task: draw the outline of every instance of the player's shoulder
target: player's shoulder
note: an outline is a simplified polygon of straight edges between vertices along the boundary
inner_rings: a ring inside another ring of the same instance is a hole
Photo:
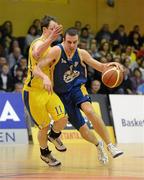
[[[60,55],[61,51],[60,47],[56,45],[52,47],[51,47],[48,54],[49,57],[55,57],[56,58]]]
[[[85,49],[77,48],[78,51],[81,56],[84,56],[89,54]]]
[[[56,45],[50,48],[51,53],[52,52],[56,52],[54,53],[59,52],[61,51],[61,48],[57,45]]]
[[[39,38],[34,39],[31,44],[32,45],[39,43],[42,43],[43,41],[41,37],[37,37]]]
[[[36,47],[42,44],[43,42],[41,38],[39,38],[41,37],[37,38],[34,40],[32,42],[30,46],[30,48],[34,49]]]

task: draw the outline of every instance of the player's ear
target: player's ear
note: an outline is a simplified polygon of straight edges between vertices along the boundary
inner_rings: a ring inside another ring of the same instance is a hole
[[[45,27],[42,28],[43,32],[44,32],[48,29]]]

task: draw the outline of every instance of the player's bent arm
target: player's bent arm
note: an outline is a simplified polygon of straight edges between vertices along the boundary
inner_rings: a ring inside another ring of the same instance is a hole
[[[60,51],[59,47],[57,50],[57,47],[53,47],[55,48],[51,48],[51,50],[49,52],[47,57],[38,62],[38,64],[34,67],[33,71],[33,75],[39,77],[43,80],[43,84],[44,88],[49,92],[47,93],[51,93],[53,92],[53,88],[50,78],[42,71],[42,67],[44,67],[50,64],[51,63],[57,58]]]
[[[36,60],[40,60],[38,59],[42,56],[40,55],[43,54],[51,44],[52,42],[53,41],[49,38],[48,37],[45,41],[39,40],[37,42],[32,48],[32,55]]]
[[[37,60],[41,57],[41,53],[42,55],[52,43],[53,42],[55,41],[62,32],[62,27],[63,29],[62,25],[59,25],[54,28],[49,36],[50,37],[48,37],[44,40],[38,40],[33,47],[32,52],[33,57]]]
[[[44,79],[46,75],[47,74],[43,73],[42,68],[49,65],[51,63],[59,57],[60,52],[60,48],[58,46],[54,46],[56,47],[51,48],[46,57],[40,60],[36,66],[34,67],[33,71],[33,75],[42,78],[40,79]]]
[[[80,51],[82,59],[86,64],[101,72],[106,68],[106,64],[101,63],[94,59],[92,57],[86,50],[81,49]]]

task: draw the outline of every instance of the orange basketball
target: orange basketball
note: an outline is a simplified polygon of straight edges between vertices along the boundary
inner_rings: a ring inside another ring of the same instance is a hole
[[[109,66],[107,69],[102,72],[102,79],[103,85],[104,83],[107,87],[111,88],[118,87],[122,82],[124,77],[123,74],[122,70],[117,68],[118,67],[113,66]]]

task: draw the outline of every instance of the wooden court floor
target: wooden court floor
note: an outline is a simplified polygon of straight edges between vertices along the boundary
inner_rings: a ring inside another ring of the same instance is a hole
[[[59,167],[55,167],[53,168],[46,165],[39,157],[39,149],[38,145],[32,145],[34,144],[26,145],[0,145],[0,179],[9,180],[70,180],[116,180],[135,180],[144,179],[144,144],[121,144],[118,146],[125,151],[124,155],[116,159],[110,158],[109,164],[104,166],[99,163],[97,159],[97,153],[96,148],[92,145],[86,142],[82,143],[75,143],[71,144],[66,142],[67,149],[68,148],[67,152],[61,153],[55,150],[55,149],[52,145],[50,146],[53,151],[53,153],[63,164]]]

